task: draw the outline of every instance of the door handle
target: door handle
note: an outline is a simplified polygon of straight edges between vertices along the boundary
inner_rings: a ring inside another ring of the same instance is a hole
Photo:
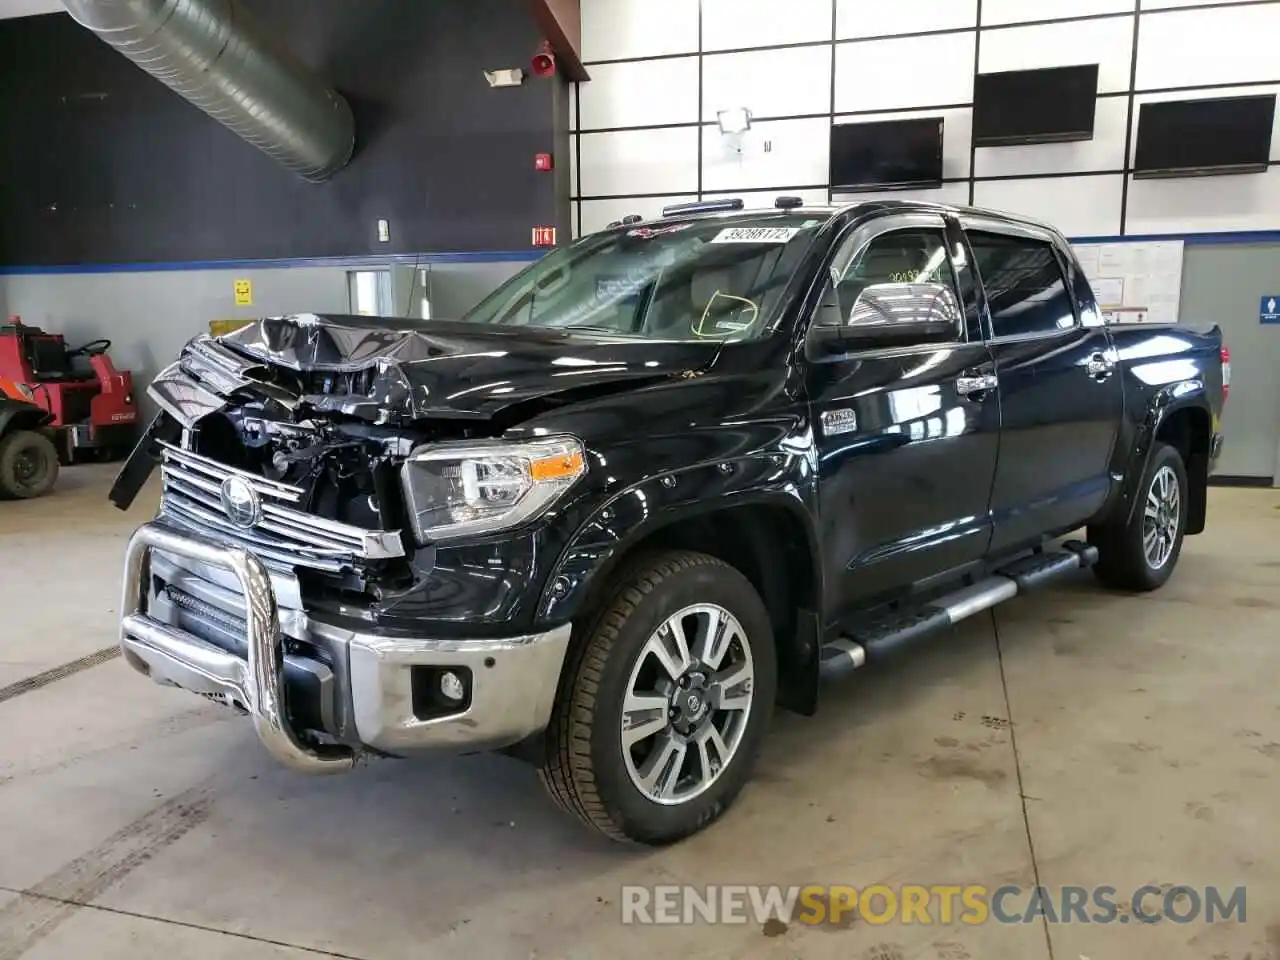
[[[1116,359],[1107,353],[1100,352],[1092,354],[1087,362],[1086,367],[1088,374],[1095,379],[1104,380],[1112,374],[1116,365]]]
[[[998,386],[998,377],[993,373],[973,376],[961,376],[955,380],[955,386],[958,394],[966,397],[987,392],[994,389]]]

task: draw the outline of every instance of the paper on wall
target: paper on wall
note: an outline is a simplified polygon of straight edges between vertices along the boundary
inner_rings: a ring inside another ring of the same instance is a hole
[[[1124,291],[1125,283],[1123,278],[1098,278],[1091,281],[1091,285],[1098,304],[1103,307],[1124,305]]]
[[[1133,322],[1138,321],[1176,323],[1179,311],[1183,254],[1183,242],[1179,241],[1121,242],[1102,244],[1083,244],[1074,248],[1099,304],[1105,311],[1108,322]]]
[[[1100,276],[1122,276],[1135,272],[1132,268],[1135,253],[1125,245],[1117,244],[1108,244],[1101,247],[1099,251],[1098,270]]]
[[[1152,287],[1151,278],[1144,276],[1135,276],[1132,280],[1130,290],[1130,302],[1127,306],[1142,307],[1149,306],[1152,299]]]
[[[1080,245],[1074,249],[1085,276],[1091,280],[1099,275],[1099,255],[1100,251],[1098,245]]]

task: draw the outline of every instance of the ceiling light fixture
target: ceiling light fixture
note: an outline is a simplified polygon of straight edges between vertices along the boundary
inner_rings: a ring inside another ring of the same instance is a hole
[[[491,87],[514,87],[522,85],[524,78],[524,71],[517,68],[495,70],[484,70],[484,76]]]
[[[721,133],[727,135],[740,135],[750,130],[752,119],[751,110],[742,107],[717,111],[717,118]]]

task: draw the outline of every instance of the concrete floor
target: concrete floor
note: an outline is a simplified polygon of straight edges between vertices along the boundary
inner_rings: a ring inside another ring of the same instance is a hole
[[[246,722],[194,697],[146,683],[116,657],[30,689],[11,685],[113,645],[122,541],[151,505],[121,515],[104,501],[109,468],[66,469],[56,495],[32,503],[0,503],[0,755],[0,960],[313,957],[396,958],[782,958],[880,960],[999,958],[1280,960],[1280,654],[1280,494],[1270,490],[1213,490],[1210,533],[1189,540],[1174,580],[1157,594],[1130,598],[1102,592],[1087,575],[977,618],[900,664],[853,679],[814,720],[779,714],[756,779],[721,823],[672,850],[634,852],[598,840],[545,802],[532,770],[498,756],[371,764],[346,777],[311,781],[269,763]],[[1246,923],[886,925],[620,927],[622,884],[1036,884],[1048,886],[1107,884],[1124,894],[1144,884],[1247,885]]]

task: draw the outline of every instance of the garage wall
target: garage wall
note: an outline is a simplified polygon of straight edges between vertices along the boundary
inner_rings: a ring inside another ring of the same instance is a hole
[[[86,273],[51,276],[20,275],[3,278],[8,312],[19,314],[25,322],[64,334],[72,345],[105,336],[113,340],[112,359],[119,368],[133,370],[138,387],[146,386],[157,371],[173,361],[184,343],[198,332],[207,332],[209,320],[301,311],[347,311],[349,300],[346,271],[340,267],[263,270],[247,269],[233,273],[218,270],[129,273]],[[252,280],[255,304],[254,308],[235,308],[231,289],[233,276]],[[149,403],[139,390],[144,407]]]
[[[459,318],[528,263],[505,261],[501,262],[454,264],[445,263],[430,265],[428,278],[432,315],[439,318]]]
[[[1259,323],[1259,307],[1262,296],[1280,294],[1280,243],[1188,245],[1184,258],[1181,309],[1183,323],[1219,322],[1232,357],[1232,382],[1230,398],[1224,411],[1222,428],[1227,438],[1218,468],[1219,476],[1265,480],[1280,478],[1280,377],[1280,326]]]
[[[526,65],[541,36],[524,0],[363,0],[353,3],[300,0],[237,0],[238,7],[257,14],[266,31],[348,97],[357,119],[357,150],[349,166],[323,185],[303,181],[144,72],[63,13],[0,21],[0,140],[8,148],[0,152],[0,267],[328,257],[420,252],[528,250],[533,225],[556,225],[569,233],[568,183],[534,170],[534,153],[554,150],[558,132],[568,130],[568,85],[562,80],[531,79],[519,88],[490,89],[483,70]],[[390,220],[390,242],[378,241],[377,220]]]
[[[306,311],[347,311],[349,269],[420,263],[428,267],[435,315],[456,317],[538,252],[530,247],[530,225],[554,224],[569,236],[568,84],[531,78],[520,88],[491,90],[482,71],[527,64],[541,37],[524,0],[363,0],[359,4],[302,0],[236,0],[351,100],[357,121],[357,151],[349,167],[324,184],[307,184],[185,101],[61,13],[0,21],[0,216],[0,316],[15,314],[77,342],[110,337],[116,365],[133,370],[141,386],[174,357],[183,343],[214,320]],[[558,149],[564,160],[552,176],[534,171],[533,153]],[[234,279],[251,279],[255,303],[237,308],[232,292]],[[377,219],[390,220],[391,242],[377,241]]]
[[[589,0],[583,4],[583,44],[593,81],[577,85],[573,103],[575,228],[587,233],[626,213],[655,214],[667,203],[726,194],[770,200],[780,192],[827,202],[829,130],[833,120],[944,115],[944,186],[918,196],[1013,210],[1051,220],[1072,237],[1280,230],[1280,130],[1273,140],[1272,166],[1262,175],[1134,182],[1128,175],[1139,103],[1155,100],[1280,91],[1280,0],[785,0]],[[981,72],[1095,62],[1100,64],[1095,136],[1090,142],[974,149],[971,140],[974,75]],[[746,106],[756,118],[740,153],[728,148],[714,121],[717,109]]]

